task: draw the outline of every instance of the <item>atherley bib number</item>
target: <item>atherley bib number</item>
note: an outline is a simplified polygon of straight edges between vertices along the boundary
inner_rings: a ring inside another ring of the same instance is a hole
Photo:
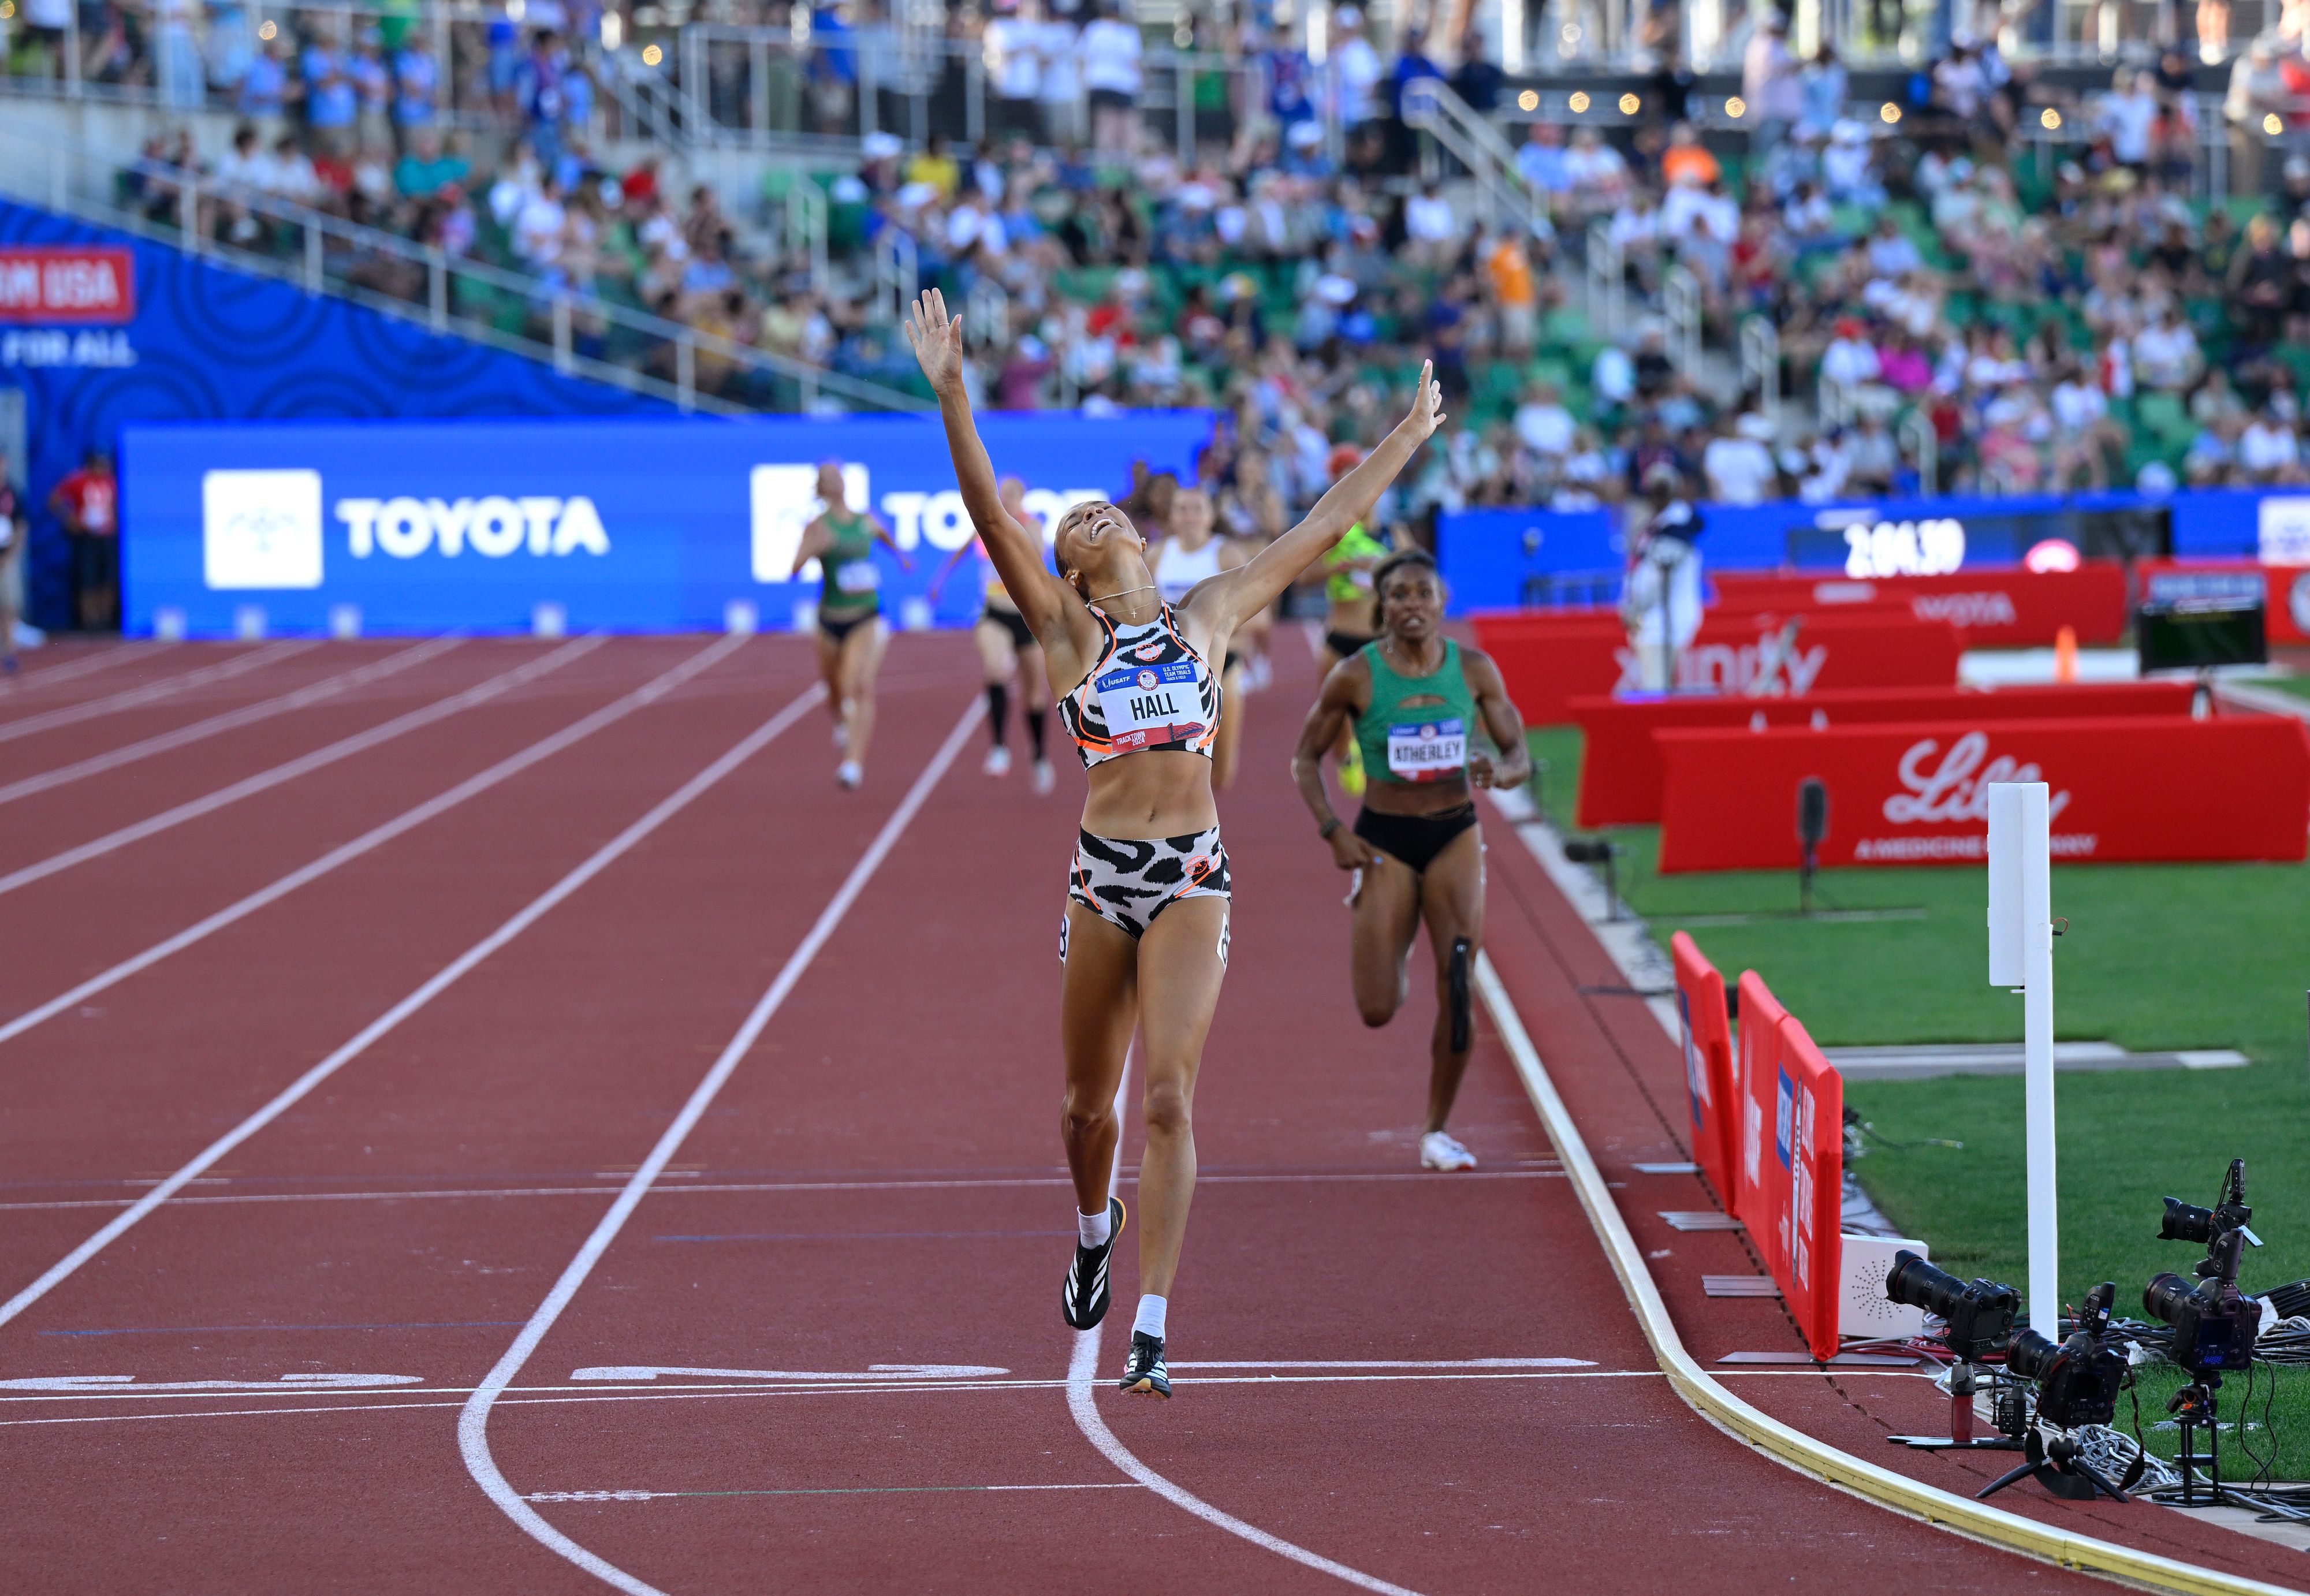
[[[1097,677],[1094,684],[1114,748],[1118,751],[1133,751],[1189,742],[1205,730],[1200,722],[1195,666],[1192,661],[1176,661],[1166,664],[1123,666]]]
[[[1389,725],[1387,735],[1388,769],[1396,779],[1407,781],[1435,781],[1457,774],[1466,764],[1466,734],[1463,720],[1452,719]]]

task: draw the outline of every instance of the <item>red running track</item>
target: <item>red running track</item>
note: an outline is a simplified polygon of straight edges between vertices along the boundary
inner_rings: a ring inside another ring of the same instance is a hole
[[[978,774],[972,656],[959,637],[899,639],[865,789],[836,790],[823,713],[812,708],[743,760],[725,758],[811,685],[800,642],[761,638],[725,654],[677,690],[59,1018],[0,1045],[15,1110],[0,1121],[0,1294],[18,1293],[150,1191],[647,817],[653,828],[0,1326],[0,1585],[12,1592],[589,1591],[609,1588],[576,1557],[635,1590],[1125,1589],[1661,1590],[1704,1577],[1732,1587],[2042,1589],[2082,1580],[1956,1539],[1811,1484],[1715,1432],[1668,1391],[1494,1037],[1483,1032],[1456,1123],[1484,1167],[1460,1177],[1416,1171],[1425,1005],[1374,1034],[1348,1002],[1342,884],[1290,792],[1284,761],[1314,672],[1287,631],[1274,692],[1249,700],[1244,780],[1221,805],[1238,880],[1231,969],[1198,1096],[1203,1181],[1171,1317],[1177,1401],[1125,1403],[1109,1391],[1131,1306],[1129,1245],[1089,1401],[1140,1476],[1103,1456],[1070,1411],[1071,1336],[1055,1312],[1072,1210],[1056,1154],[1055,932],[1080,781],[1045,799]],[[10,1013],[697,654],[701,639],[620,640],[514,697],[149,842],[47,884],[78,894],[52,935],[0,962]],[[783,972],[787,990],[654,1183],[633,1177]],[[1611,1041],[1570,1003],[1533,1021],[1560,1072]],[[552,1295],[560,1309],[481,1423],[471,1399]],[[301,751],[318,733],[283,723],[230,749],[250,770]],[[477,1440],[546,1540],[528,1534],[475,1481]],[[1298,1562],[1228,1526],[1248,1525],[1333,1566]],[[359,811],[308,830],[321,794]],[[961,754],[937,781],[918,779],[960,732]],[[591,1237],[606,1244],[581,1281],[566,1271]]]

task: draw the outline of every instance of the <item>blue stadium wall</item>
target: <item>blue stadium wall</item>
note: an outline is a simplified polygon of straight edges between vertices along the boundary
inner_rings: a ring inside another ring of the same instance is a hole
[[[118,453],[122,427],[132,422],[491,417],[647,417],[675,414],[674,406],[604,384],[560,376],[541,362],[453,337],[338,299],[188,256],[173,248],[30,206],[0,200],[0,243],[120,246],[135,252],[136,309],[128,325],[73,346],[107,362],[122,359],[120,331],[133,360],[128,364],[22,365],[29,340],[0,337],[0,383],[23,390],[26,406],[28,502],[33,522],[26,574],[29,618],[43,627],[71,624],[70,556],[65,535],[45,506],[52,488],[94,447]]]

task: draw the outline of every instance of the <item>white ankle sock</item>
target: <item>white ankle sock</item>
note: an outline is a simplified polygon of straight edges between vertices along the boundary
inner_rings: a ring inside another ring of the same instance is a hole
[[[1160,1340],[1165,1336],[1168,1299],[1160,1296],[1142,1295],[1139,1301],[1133,1325],[1133,1334],[1143,1333]]]
[[[1096,1214],[1078,1213],[1079,1244],[1085,1247],[1095,1247],[1106,1245],[1112,1236],[1112,1213],[1110,1208],[1104,1207]]]

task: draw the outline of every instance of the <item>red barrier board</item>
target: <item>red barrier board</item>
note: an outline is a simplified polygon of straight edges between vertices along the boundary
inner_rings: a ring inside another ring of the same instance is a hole
[[[1962,643],[1950,624],[1817,614],[1769,621],[1753,615],[1707,619],[1680,664],[1679,691],[1801,698],[1821,690],[1955,685]],[[1616,617],[1585,612],[1566,617],[1480,616],[1473,620],[1478,643],[1498,663],[1509,692],[1529,725],[1552,725],[1569,721],[1569,699],[1636,691],[1640,682],[1637,658]]]
[[[134,317],[135,304],[133,250],[124,247],[11,245],[0,246],[0,323],[41,325],[125,325]]]
[[[2253,560],[2220,561],[2143,560],[2136,568],[2145,584],[2149,575],[2170,571],[2218,572],[2256,572],[2263,577],[2266,589],[2266,638],[2273,646],[2299,646],[2310,644],[2310,567],[2263,566]]]
[[[1734,1211],[1750,1235],[1769,1271],[1778,1280],[1786,1271],[1778,1249],[1777,1228],[1771,1219],[1785,1208],[1788,1169],[1774,1154],[1771,1141],[1777,1115],[1776,1088],[1781,1023],[1787,1014],[1754,971],[1744,971],[1736,983],[1739,1010],[1736,1163],[1733,1170]]]
[[[2310,726],[2291,716],[2234,715],[2201,721],[2178,716],[1906,724],[1766,731],[1669,730],[1656,733],[1665,769],[1660,872],[1793,868],[1800,861],[1794,821],[1798,785],[1809,776],[1822,779],[1829,795],[1828,831],[1819,854],[1821,865],[1986,863],[1986,787],[1996,781],[2046,781],[2052,789],[2053,857],[2057,861],[2303,860],[2310,828]]]
[[[2071,626],[2081,644],[2115,643],[2122,638],[2128,615],[2124,568],[2116,560],[2083,560],[2071,571],[2032,572],[2019,567],[1965,569],[1943,575],[1863,579],[1791,573],[1724,572],[1714,575],[1721,606],[1729,612],[1754,611],[1828,612],[1842,605],[1903,604],[1915,619],[1955,624],[1971,646],[2051,646],[2062,625]]]
[[[1774,1158],[1785,1172],[1777,1188],[1783,1202],[1770,1222],[1777,1239],[1776,1275],[1785,1304],[1805,1336],[1814,1358],[1826,1362],[1838,1348],[1843,1159],[1843,1105],[1841,1079],[1796,1019],[1785,1013],[1779,1020],[1777,1058],[1773,1086],[1776,1107]]]
[[[1671,945],[1681,1023],[1694,1158],[1708,1183],[1730,1212],[1735,1212],[1733,1181],[1737,1111],[1731,1032],[1723,976],[1684,932],[1673,933]]]
[[[1585,828],[1659,821],[1664,770],[1654,733],[1669,729],[1833,725],[1875,723],[2187,714],[2195,689],[2187,680],[2084,684],[1823,690],[1799,699],[1703,696],[1646,699],[1575,698],[1568,710],[1585,733],[1576,823]]]

